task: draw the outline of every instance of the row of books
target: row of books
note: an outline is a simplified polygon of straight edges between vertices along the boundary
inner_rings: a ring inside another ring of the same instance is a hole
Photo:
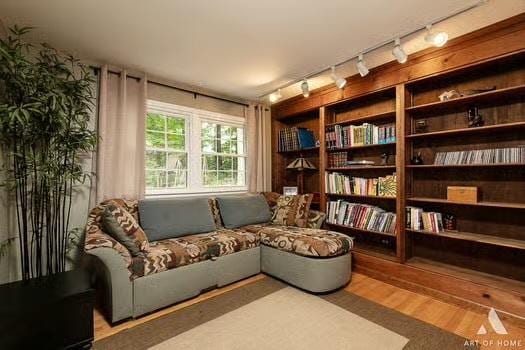
[[[438,212],[424,212],[422,208],[412,207],[408,206],[406,209],[406,228],[414,230],[422,230],[428,232],[437,233],[444,232],[442,220],[442,214]]]
[[[348,155],[347,152],[335,152],[333,153],[328,153],[327,162],[328,160],[328,167],[333,168],[341,167],[345,167],[347,164]]]
[[[289,128],[280,129],[278,139],[279,141],[278,145],[278,149],[280,152],[287,151],[294,151],[308,148],[312,148],[316,146],[315,138],[313,131],[305,128],[293,127]]]
[[[397,181],[396,174],[388,175],[384,177],[372,178],[353,177],[335,172],[331,173],[327,172],[325,174],[325,187],[326,193],[337,194],[362,195],[373,196],[395,197],[397,193]]]
[[[332,201],[327,203],[327,222],[354,228],[379,232],[395,235],[396,229],[396,217],[395,213],[388,212],[379,207],[363,204],[347,202],[342,200]]]
[[[518,147],[503,148],[491,149],[461,151],[443,152],[437,152],[434,162],[435,165],[459,165],[482,164],[494,164],[517,163],[525,163],[525,146]]]
[[[326,128],[326,137],[327,147],[331,149],[338,148],[342,148],[367,145],[392,143],[396,141],[395,128],[395,123],[378,126],[367,123],[360,125],[351,125],[347,126],[335,125]]]

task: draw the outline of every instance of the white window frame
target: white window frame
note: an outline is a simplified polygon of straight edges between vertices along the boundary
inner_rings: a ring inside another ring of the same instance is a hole
[[[232,193],[247,192],[248,170],[248,164],[247,151],[248,147],[246,119],[245,118],[207,111],[189,107],[181,106],[154,100],[147,100],[147,113],[157,113],[169,116],[181,117],[185,118],[185,147],[187,154],[187,188],[181,188],[146,190],[146,197],[173,195],[171,196],[181,195],[185,196],[192,195],[198,195],[218,193]],[[243,156],[245,159],[245,185],[239,186],[204,187],[203,183],[201,165],[202,154],[201,147],[201,128],[202,122],[220,123],[229,126],[244,128],[244,152]]]

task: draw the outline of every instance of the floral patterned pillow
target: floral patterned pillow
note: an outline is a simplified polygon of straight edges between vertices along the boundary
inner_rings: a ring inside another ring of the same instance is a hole
[[[308,221],[308,217],[313,196],[312,194],[304,194],[302,195],[280,195],[277,201],[275,208],[273,212],[272,223],[282,225],[288,226],[307,227]]]

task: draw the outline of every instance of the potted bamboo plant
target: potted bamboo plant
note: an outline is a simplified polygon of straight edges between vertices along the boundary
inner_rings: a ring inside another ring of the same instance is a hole
[[[24,41],[23,37],[31,28],[11,27],[8,37],[0,42],[0,145],[6,161],[2,166],[4,182],[13,198],[16,208],[21,275],[24,280],[66,270],[67,247],[71,230],[69,225],[72,211],[72,200],[76,186],[88,180],[91,175],[82,168],[82,157],[96,149],[97,134],[89,127],[94,104],[93,79],[90,69],[71,56],[62,53],[46,44],[35,47]]]

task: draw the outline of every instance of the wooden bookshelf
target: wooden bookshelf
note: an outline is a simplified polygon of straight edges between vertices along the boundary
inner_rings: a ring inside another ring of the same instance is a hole
[[[525,95],[525,84],[521,85],[498,89],[491,91],[485,92],[457,98],[445,101],[438,101],[407,107],[406,110],[410,112],[419,112],[419,113],[431,111],[435,112],[437,110],[442,111],[448,109],[460,108],[468,105],[490,103],[505,104],[508,98],[516,98]]]
[[[519,263],[525,260],[525,163],[434,165],[435,153],[524,146],[525,140],[525,41],[515,39],[525,35],[525,13],[509,21],[465,37],[455,39],[441,49],[433,48],[411,56],[405,65],[391,63],[375,68],[367,77],[351,76],[343,91],[330,86],[313,91],[308,99],[298,96],[272,106],[273,136],[280,128],[292,125],[312,128],[320,142],[319,150],[300,153],[273,154],[273,186],[279,193],[284,185],[293,185],[293,179],[283,170],[288,162],[299,154],[313,158],[319,168],[308,188],[319,193],[319,207],[325,211],[327,201],[341,199],[351,202],[375,205],[396,214],[397,229],[395,236],[326,223],[326,228],[354,237],[357,264],[370,263],[363,269],[377,272],[378,276],[406,271],[395,278],[409,278],[423,285],[467,299],[513,312],[519,302],[525,300],[525,265]],[[375,177],[397,173],[397,197],[385,197],[331,194],[325,192],[325,172],[338,172],[348,176]],[[337,126],[360,125],[364,123],[379,125],[392,123],[396,124],[396,143],[340,148],[327,148],[325,130]],[[437,234],[405,228],[405,209],[407,205],[420,207],[425,211],[452,215],[457,219],[457,230]],[[474,204],[445,200],[447,186],[476,186],[480,192],[480,201]],[[375,166],[329,166],[328,159],[333,152],[346,152],[348,160],[371,160]],[[491,87],[495,90],[468,95],[447,101],[439,101],[439,95],[453,89],[463,93]],[[478,127],[468,127],[467,109],[476,106],[485,123]],[[424,164],[414,166],[410,160],[420,152]],[[381,153],[389,153],[389,164],[381,167]],[[416,130],[416,123],[426,120],[425,131]],[[525,318],[525,307],[520,307],[521,316]],[[453,281],[463,285],[445,286]]]
[[[395,146],[396,142],[392,142],[388,143],[376,144],[371,144],[355,146],[348,147],[332,148],[327,148],[326,151],[329,152],[337,152],[350,151],[358,149],[379,148],[394,146]]]
[[[438,204],[443,204],[473,206],[478,206],[494,208],[515,209],[525,209],[525,203],[500,202],[493,202],[483,201],[468,203],[470,202],[449,201],[451,200],[436,198],[414,197],[408,197],[407,200],[411,202],[433,203]]]
[[[307,153],[311,153],[318,152],[320,148],[318,147],[313,147],[309,148],[304,148],[296,150],[279,151],[278,153],[285,154],[296,154]]]
[[[447,231],[436,233],[420,230],[414,230],[408,229],[405,231],[412,233],[429,235],[438,238],[443,237],[453,239],[463,240],[487,244],[498,246],[505,247],[520,249],[525,249],[525,241],[521,240],[490,236],[490,235],[474,233],[470,232],[454,231]]]
[[[463,128],[421,133],[407,135],[406,138],[409,139],[423,138],[426,139],[436,137],[458,136],[465,135],[486,133],[490,133],[507,130],[515,131],[521,129],[525,128],[525,122],[516,122],[512,123],[507,123],[477,127]]]
[[[349,226],[331,223],[327,223],[327,226],[346,230],[356,231],[360,232],[365,233],[380,235],[392,237],[394,237],[397,235],[390,233],[384,232],[371,230],[367,230],[358,228],[351,227]]]
[[[370,195],[348,194],[327,193],[326,193],[326,196],[330,197],[351,198],[357,199],[361,198],[376,199],[394,200],[397,198],[395,197],[388,196]]]
[[[395,171],[397,166],[393,165],[387,165],[385,166],[362,166],[342,167],[336,167],[328,168],[325,170],[332,172],[347,172],[363,170],[391,170]]]

